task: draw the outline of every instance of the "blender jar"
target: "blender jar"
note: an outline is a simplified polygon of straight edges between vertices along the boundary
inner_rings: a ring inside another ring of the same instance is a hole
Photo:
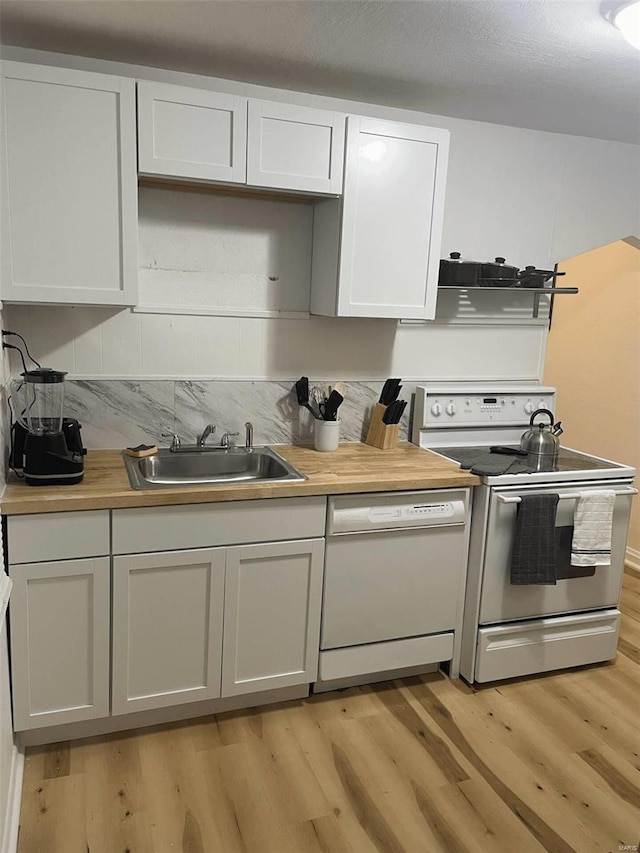
[[[47,368],[41,368],[22,373],[23,383],[20,396],[23,410],[17,414],[19,419],[32,435],[49,435],[62,432],[64,393],[64,378],[66,373]]]

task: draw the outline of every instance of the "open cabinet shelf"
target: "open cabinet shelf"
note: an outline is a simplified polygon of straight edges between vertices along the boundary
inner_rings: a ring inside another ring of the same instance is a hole
[[[488,291],[486,292],[521,293],[531,293],[534,295],[533,304],[533,319],[537,318],[539,313],[540,297],[547,295],[554,297],[555,295],[570,294],[577,294],[580,290],[576,287],[553,287],[537,288],[515,287],[468,286],[452,285],[438,285],[439,290],[466,291],[479,292]]]

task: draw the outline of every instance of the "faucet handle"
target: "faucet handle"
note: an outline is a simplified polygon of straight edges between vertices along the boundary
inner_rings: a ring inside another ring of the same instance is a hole
[[[180,449],[181,445],[181,439],[177,434],[173,433],[162,433],[161,436],[164,437],[172,437],[172,442],[170,448],[171,452],[176,452]]]
[[[220,446],[228,448],[232,446],[233,443],[229,439],[239,436],[239,432],[225,432],[221,439]]]

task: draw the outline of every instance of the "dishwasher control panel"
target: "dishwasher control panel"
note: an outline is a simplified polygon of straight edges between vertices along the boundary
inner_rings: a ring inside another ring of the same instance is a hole
[[[372,495],[344,498],[330,498],[327,535],[390,529],[437,526],[464,523],[467,518],[468,501],[464,490],[456,490],[451,492],[436,492],[433,497],[428,493],[395,495],[387,493],[383,496]]]

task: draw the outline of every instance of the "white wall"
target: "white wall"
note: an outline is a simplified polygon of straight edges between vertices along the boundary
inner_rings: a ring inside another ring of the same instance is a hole
[[[5,322],[28,337],[36,356],[76,377],[213,377],[290,378],[300,374],[331,375],[339,368],[345,379],[379,379],[391,374],[424,379],[488,378],[539,379],[546,336],[545,323],[525,323],[532,302],[524,297],[477,294],[465,303],[454,304],[455,297],[447,293],[435,323],[412,327],[376,320],[251,318],[145,314],[92,308],[8,307]],[[338,110],[448,128],[452,133],[442,255],[455,250],[472,259],[489,259],[501,254],[520,267],[530,263],[542,267],[638,230],[638,148],[634,146],[455,119],[116,63],[6,48],[4,58],[84,68]],[[186,309],[246,307],[253,300],[254,307],[300,311],[308,304],[309,279],[304,270],[310,256],[310,206],[272,202],[271,231],[267,230],[252,199],[206,201],[192,193],[141,189],[140,250],[142,300],[165,304],[183,296]],[[209,206],[210,217],[204,219],[198,212]],[[279,283],[268,282],[275,269]]]
[[[44,364],[69,372],[69,378],[224,378],[288,380],[306,374],[318,379],[373,380],[395,375],[410,379],[538,379],[544,356],[545,327],[513,325],[475,326],[436,326],[402,325],[382,320],[313,318],[301,320],[148,315],[110,309],[5,306],[5,326],[22,333],[28,339],[33,356]]]

